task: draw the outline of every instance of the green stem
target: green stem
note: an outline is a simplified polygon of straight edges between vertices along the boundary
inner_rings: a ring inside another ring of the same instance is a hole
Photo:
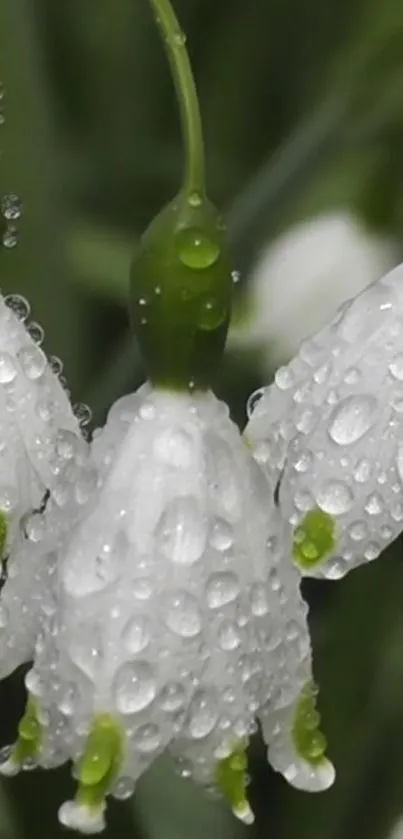
[[[183,188],[187,194],[197,193],[203,196],[205,192],[205,166],[203,132],[198,97],[190,62],[185,43],[185,38],[171,4],[169,0],[149,0],[152,9],[163,39],[170,64],[180,108],[183,136],[186,149],[186,157]]]

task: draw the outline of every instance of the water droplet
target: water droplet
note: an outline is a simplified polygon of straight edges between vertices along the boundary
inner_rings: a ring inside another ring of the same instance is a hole
[[[133,737],[133,744],[137,750],[146,753],[151,753],[157,750],[161,741],[160,728],[156,725],[151,723],[147,723],[138,728]]]
[[[357,483],[364,483],[368,481],[371,475],[371,462],[365,459],[360,459],[358,462],[354,471],[354,478]]]
[[[133,594],[135,598],[141,601],[147,600],[152,596],[153,592],[153,587],[150,579],[146,577],[141,577],[133,580],[132,587]]]
[[[290,388],[294,385],[295,379],[294,375],[289,367],[280,367],[275,374],[275,383],[280,390],[286,390]]]
[[[364,552],[364,557],[369,561],[376,559],[380,554],[382,549],[380,545],[376,543],[370,543],[366,548]]]
[[[139,661],[140,662],[127,663],[120,667],[116,676],[115,687],[116,707],[119,712],[125,714],[131,714],[139,712],[149,706],[154,699],[156,694],[156,687],[154,673],[151,667],[147,662]]]
[[[390,372],[394,378],[400,381],[403,381],[403,352],[394,357],[392,361],[389,365]]]
[[[208,331],[218,328],[224,322],[227,312],[227,310],[218,299],[209,299],[202,304],[202,306],[198,322],[201,329]]]
[[[352,367],[347,369],[344,375],[344,381],[346,384],[353,385],[358,383],[361,377],[361,373],[358,368]]]
[[[174,43],[176,46],[183,47],[186,43],[186,36],[184,32],[180,30],[178,30],[174,33],[173,38]]]
[[[204,230],[196,228],[184,228],[176,233],[176,245],[179,258],[182,263],[189,268],[201,270],[206,269],[214,265],[218,258],[220,253],[219,247],[215,241]]]
[[[1,208],[2,214],[6,220],[11,221],[17,220],[21,217],[22,211],[22,206],[21,199],[15,194],[10,193],[3,196],[1,204]]]
[[[257,406],[263,397],[265,392],[265,388],[260,388],[253,392],[249,397],[247,401],[246,410],[247,415],[248,419],[250,419]]]
[[[157,526],[157,537],[160,549],[173,562],[184,565],[192,565],[202,557],[206,546],[207,536],[207,522],[200,509],[198,500],[191,496],[182,496],[169,502],[163,513]]]
[[[154,444],[154,452],[156,456],[161,462],[173,467],[186,469],[191,467],[194,457],[194,448],[192,438],[190,435],[178,427],[168,427],[158,436]]]
[[[28,379],[34,381],[42,376],[47,366],[47,360],[45,355],[39,347],[35,346],[27,346],[20,350],[18,354],[18,358],[24,373]]]
[[[2,241],[5,248],[12,249],[17,245],[18,241],[18,231],[16,226],[8,224],[3,234]]]
[[[129,619],[123,630],[122,636],[122,640],[128,652],[134,655],[137,654],[146,648],[150,640],[150,629],[148,620],[145,616],[140,615]]]
[[[233,270],[231,273],[231,277],[234,284],[238,284],[239,283],[241,278],[241,274],[240,271],[236,270]]]
[[[266,588],[264,584],[260,583],[256,583],[252,585],[250,598],[252,613],[256,616],[260,617],[268,613],[269,607],[267,597]]]
[[[353,503],[354,499],[353,495],[348,486],[340,481],[328,481],[319,488],[316,494],[316,499],[319,506],[323,511],[333,515],[342,515],[350,509]]]
[[[175,634],[185,638],[191,638],[195,637],[200,633],[202,624],[198,603],[194,596],[185,591],[179,591],[169,597],[166,608],[166,623],[169,629]]]
[[[218,517],[214,519],[209,541],[212,547],[216,550],[221,551],[225,551],[232,547],[234,540],[233,530],[230,524],[225,519]]]
[[[331,364],[324,364],[315,371],[313,375],[314,381],[318,384],[324,384],[328,379],[330,375],[332,368]]]
[[[4,629],[7,625],[9,621],[9,615],[8,611],[4,605],[0,605],[0,629]]]
[[[58,376],[62,373],[63,369],[63,363],[58,357],[54,356],[50,356],[49,359],[49,365],[53,373]]]
[[[368,530],[367,525],[363,522],[358,521],[351,524],[348,531],[350,538],[356,541],[360,541],[368,537]]]
[[[198,207],[201,205],[202,201],[201,195],[197,192],[195,191],[190,194],[188,198],[188,202],[191,207]]]
[[[187,724],[190,737],[197,740],[207,737],[213,730],[217,722],[219,705],[217,696],[204,690],[197,690],[191,702],[189,709],[189,715]]]
[[[218,631],[218,638],[221,649],[225,651],[232,651],[240,647],[241,641],[237,627],[230,621],[223,621]]]
[[[382,513],[383,509],[383,501],[381,497],[376,492],[368,497],[367,501],[364,508],[366,512],[370,515],[378,515]]]
[[[135,788],[135,784],[132,778],[123,776],[117,780],[112,789],[111,793],[114,798],[122,801],[126,800],[132,796],[134,792]]]
[[[33,341],[39,346],[43,343],[44,337],[44,331],[42,327],[36,322],[32,322],[27,326],[27,330]]]
[[[207,601],[209,607],[213,609],[220,608],[235,600],[239,593],[239,582],[237,576],[232,572],[218,572],[211,575],[208,580],[206,589]]]
[[[313,464],[313,457],[312,452],[306,451],[301,454],[297,460],[293,465],[295,471],[302,473],[309,471]]]
[[[333,441],[339,445],[349,445],[355,443],[362,438],[365,433],[371,428],[376,418],[376,411],[378,404],[377,399],[372,396],[351,396],[343,400],[333,412],[330,420],[329,431],[329,435]]]
[[[30,313],[30,307],[28,302],[22,295],[16,294],[10,294],[5,297],[4,301],[7,306],[19,320],[24,321],[26,320]]]
[[[78,403],[73,406],[73,411],[75,415],[80,426],[84,427],[90,423],[92,418],[92,413],[90,408],[84,403]]]
[[[186,697],[184,689],[180,683],[169,682],[164,687],[159,697],[159,703],[162,709],[163,710],[172,713],[176,712],[182,708],[185,702]]]
[[[69,717],[73,715],[77,707],[78,699],[77,689],[75,685],[71,683],[66,689],[61,697],[58,702],[58,707],[62,714]]]
[[[6,384],[11,383],[16,377],[17,373],[12,357],[6,352],[0,352],[0,384]]]

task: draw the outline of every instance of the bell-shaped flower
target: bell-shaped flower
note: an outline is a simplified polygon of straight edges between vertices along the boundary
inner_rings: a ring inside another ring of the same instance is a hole
[[[266,477],[254,461],[225,406],[210,393],[176,393],[149,389],[123,399],[112,408],[104,431],[94,437],[93,458],[100,476],[85,516],[59,558],[54,575],[55,609],[44,608],[41,633],[27,682],[30,696],[17,741],[2,769],[8,773],[33,762],[50,767],[71,758],[78,783],[77,798],[62,805],[59,818],[65,825],[90,833],[103,829],[106,794],[124,798],[131,794],[138,778],[165,747],[169,747],[181,773],[203,784],[220,788],[238,816],[247,822],[253,819],[245,794],[246,744],[260,717],[273,766],[297,786],[313,790],[326,787],[333,781],[333,769],[323,756],[324,744],[317,732],[318,719],[308,684],[312,681],[309,638],[305,612],[298,593],[299,574],[281,560],[284,537]]]
[[[281,515],[294,529],[290,552],[304,574],[338,578],[357,565],[374,559],[403,529],[403,266],[399,266],[340,309],[332,322],[314,337],[302,344],[298,354],[289,365],[278,370],[273,384],[252,396],[249,405],[250,417],[245,435],[257,460],[278,485],[277,492]]]
[[[303,340],[324,326],[343,302],[357,294],[395,265],[399,254],[397,243],[391,239],[368,231],[359,218],[346,209],[325,213],[298,223],[284,232],[264,249],[252,271],[246,289],[246,300],[241,296],[238,314],[230,331],[229,345],[235,348],[259,350],[264,368],[270,374],[274,367],[289,362]]]
[[[2,569],[0,608],[0,677],[4,677],[20,664],[32,658],[34,648],[38,615],[42,600],[46,599],[49,588],[48,578],[51,571],[51,552],[57,543],[59,530],[71,526],[70,516],[64,510],[67,492],[76,492],[77,464],[87,457],[87,444],[82,436],[78,418],[74,414],[67,394],[58,376],[62,366],[57,358],[48,359],[40,346],[44,333],[36,323],[26,324],[29,308],[24,298],[14,295],[0,299],[0,555]]]

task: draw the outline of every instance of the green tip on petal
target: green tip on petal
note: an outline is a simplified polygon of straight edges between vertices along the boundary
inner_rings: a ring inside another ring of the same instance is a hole
[[[37,757],[41,744],[42,732],[42,728],[38,718],[38,711],[37,704],[34,698],[29,695],[26,705],[25,712],[18,725],[18,738],[12,750],[10,757],[11,762],[17,766],[21,766],[24,762],[33,760]]]
[[[84,753],[76,766],[75,773],[79,783],[76,799],[77,803],[91,809],[103,806],[104,799],[117,775],[123,759],[123,735],[119,725],[110,714],[102,714],[94,718],[87,740]]]
[[[246,750],[248,745],[246,741],[242,741],[235,747],[233,752],[227,757],[218,761],[216,768],[216,784],[230,806],[235,816],[247,824],[251,824],[254,820],[254,816],[247,799],[246,792],[247,776],[246,772],[247,768],[247,759]]]
[[[331,553],[335,545],[335,526],[334,519],[327,513],[318,508],[308,511],[302,520],[294,529],[292,553],[294,563],[302,569],[309,569],[315,566]]]
[[[149,378],[155,385],[180,390],[204,389],[209,388],[224,349],[231,309],[232,287],[231,271],[225,243],[225,227],[217,211],[205,196],[200,194],[181,192],[153,221],[142,238],[141,244],[132,264],[131,279],[131,313],[132,321],[147,368]]]
[[[8,522],[7,517],[4,511],[0,509],[0,560],[4,560],[6,543],[8,531]]]
[[[305,761],[313,766],[316,766],[326,760],[325,755],[327,744],[326,739],[319,729],[320,721],[320,715],[316,709],[316,691],[313,683],[308,683],[301,692],[296,707],[292,730],[292,737],[296,751]]]

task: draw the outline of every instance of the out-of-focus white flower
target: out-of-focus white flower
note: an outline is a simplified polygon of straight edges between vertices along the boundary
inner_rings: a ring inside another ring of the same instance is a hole
[[[87,505],[87,514],[58,560],[54,577],[55,609],[44,608],[33,668],[26,678],[30,696],[17,743],[1,770],[10,773],[33,760],[46,767],[72,758],[79,785],[76,798],[62,805],[59,818],[66,825],[91,834],[104,825],[105,795],[128,798],[137,780],[162,750],[169,746],[181,774],[223,791],[237,816],[247,822],[254,820],[245,795],[246,744],[260,717],[272,764],[295,786],[314,791],[331,785],[335,772],[325,757],[312,690],[311,655],[305,607],[300,598],[298,571],[282,562],[283,530],[265,476],[252,457],[224,406],[211,393],[179,394],[147,389],[119,401],[110,412],[105,429],[94,437],[93,459],[99,474],[97,488]]]
[[[297,351],[302,340],[322,327],[344,301],[354,296],[393,267],[399,259],[398,246],[391,240],[368,232],[357,217],[347,210],[327,213],[300,223],[285,232],[263,252],[250,277],[245,317],[231,328],[228,346],[260,349],[265,368],[270,373],[276,365],[287,363]]]
[[[67,394],[58,378],[62,365],[56,357],[48,360],[40,345],[44,334],[36,323],[26,324],[29,308],[24,298],[14,295],[4,298],[0,297],[0,499],[2,586],[0,605],[0,677],[4,677],[20,664],[32,658],[39,609],[49,590],[48,578],[51,573],[51,551],[56,546],[60,528],[64,521],[64,529],[71,526],[70,517],[61,512],[69,491],[74,492],[78,466],[87,456],[87,444],[82,436],[78,418],[74,414]]]
[[[373,560],[403,529],[403,266],[401,265],[340,309],[334,320],[313,338],[303,343],[297,356],[289,365],[278,370],[273,385],[252,396],[246,435],[256,458],[269,473],[272,481],[279,480],[279,503],[281,515],[294,527],[293,551],[295,560],[307,575],[337,578],[363,562]]]
[[[396,823],[393,828],[389,835],[389,839],[403,839],[403,818],[401,817]]]

